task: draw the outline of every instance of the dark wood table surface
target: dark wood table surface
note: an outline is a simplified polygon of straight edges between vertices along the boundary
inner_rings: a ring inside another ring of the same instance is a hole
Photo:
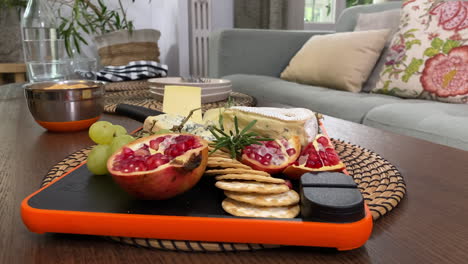
[[[375,222],[373,233],[369,241],[361,248],[347,252],[305,247],[288,247],[250,252],[224,253],[190,253],[150,250],[115,243],[95,236],[56,234],[39,235],[28,231],[22,222],[20,215],[20,204],[23,199],[38,188],[42,178],[52,166],[69,154],[92,144],[86,132],[68,133],[49,133],[34,122],[27,108],[21,86],[15,85],[0,86],[0,231],[0,263],[149,263],[468,263],[468,152],[386,132],[326,116],[325,123],[330,136],[348,141],[375,151],[398,167],[406,181],[408,193],[396,209]],[[121,116],[104,114],[103,119],[122,125],[131,131],[142,124]]]

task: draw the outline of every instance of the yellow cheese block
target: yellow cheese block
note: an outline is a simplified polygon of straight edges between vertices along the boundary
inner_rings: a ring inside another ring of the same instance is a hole
[[[201,87],[181,86],[165,86],[164,96],[163,103],[163,112],[170,114],[178,115],[187,117],[191,110],[196,109],[201,107]],[[194,112],[190,119],[192,121],[198,123],[202,123],[201,109]]]

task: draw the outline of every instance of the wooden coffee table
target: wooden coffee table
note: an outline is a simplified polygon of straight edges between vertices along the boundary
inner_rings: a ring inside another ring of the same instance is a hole
[[[250,252],[228,253],[189,253],[149,250],[115,243],[93,236],[54,234],[39,235],[29,232],[20,220],[20,201],[39,187],[42,178],[52,166],[69,154],[92,144],[85,132],[57,134],[46,132],[34,122],[27,109],[22,89],[17,85],[0,86],[0,139],[1,143],[0,154],[0,263],[164,263],[354,263],[465,263],[468,258],[468,152],[386,132],[330,117],[325,117],[325,124],[330,136],[348,141],[375,151],[398,167],[407,182],[407,195],[397,208],[375,222],[373,234],[365,246],[359,249],[347,252],[338,252],[334,250],[302,247],[288,247]],[[138,122],[122,117],[105,114],[102,119],[123,125],[130,131],[142,125]]]

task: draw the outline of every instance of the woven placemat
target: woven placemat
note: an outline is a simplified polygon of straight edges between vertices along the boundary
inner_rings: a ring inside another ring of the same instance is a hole
[[[119,82],[106,84],[105,89],[106,90],[104,111],[108,113],[115,113],[116,105],[122,103],[140,106],[155,110],[162,111],[162,102],[155,99],[149,89],[150,82],[145,81],[134,81],[130,82]],[[235,92],[231,92],[230,96],[232,101],[232,105],[239,106],[255,106],[256,102],[255,98],[246,94]],[[209,109],[223,107],[227,104],[228,99],[210,103],[202,104],[202,113]]]
[[[406,192],[406,186],[403,178],[398,170],[393,165],[376,153],[361,147],[343,141],[332,139],[337,152],[344,163],[349,173],[357,184],[365,200],[371,211],[374,220],[375,220],[390,212],[403,198]],[[247,244],[233,243],[220,243],[193,241],[181,241],[139,238],[110,237],[109,239],[123,243],[146,248],[197,252],[222,251],[235,251],[254,250],[267,248],[280,247],[277,245]],[[42,186],[49,184],[50,182],[85,161],[88,154],[91,148],[87,148],[74,153],[70,155],[53,167],[43,179]]]

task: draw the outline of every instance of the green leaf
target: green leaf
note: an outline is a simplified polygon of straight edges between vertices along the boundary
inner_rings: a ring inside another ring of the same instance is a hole
[[[433,39],[431,43],[432,48],[439,50],[440,50],[440,49],[444,43],[445,42],[441,39],[437,37]]]
[[[88,45],[88,42],[83,38],[82,37],[79,33],[76,33],[76,35],[79,40],[80,41],[85,44]]]
[[[410,40],[412,41],[405,42],[405,46],[407,50],[411,49],[413,45],[421,45],[421,41],[418,39],[414,39],[416,40]]]
[[[458,47],[460,46],[460,42],[452,40],[451,41],[450,39],[446,41],[442,48],[442,51],[446,54],[448,54],[453,48]]]
[[[439,50],[435,48],[431,47],[429,48],[428,48],[424,51],[424,55],[430,57],[432,57],[438,54],[439,54]]]
[[[80,46],[79,44],[79,40],[77,36],[76,32],[76,30],[72,36],[73,42],[75,46],[77,53],[80,54],[81,52]]]
[[[419,29],[411,29],[407,31],[403,34],[407,34],[413,32],[419,31]]]
[[[404,38],[415,38],[415,35],[411,33],[407,33],[403,34]]]
[[[257,121],[258,120],[254,120],[250,122],[240,133],[240,135],[242,135],[252,128],[255,124]]]
[[[394,96],[396,96],[399,92],[403,91],[403,90],[397,87],[394,87],[388,91],[388,94]]]
[[[386,74],[391,73],[393,71],[393,67],[391,66],[387,66],[385,70],[381,73],[382,76]]]
[[[404,82],[408,82],[409,80],[413,75],[413,74],[418,72],[419,71],[419,67],[423,64],[423,60],[422,59],[418,59],[414,58],[413,59],[406,69],[405,68],[405,73],[402,77],[402,81]]]
[[[88,27],[79,21],[77,21],[77,22],[80,27],[85,33],[90,34],[90,31],[86,28]]]
[[[391,82],[391,80],[388,80],[384,82],[384,85],[383,90],[388,91],[389,86]]]
[[[239,134],[238,120],[236,115],[235,117],[234,115],[234,121],[236,134]]]

